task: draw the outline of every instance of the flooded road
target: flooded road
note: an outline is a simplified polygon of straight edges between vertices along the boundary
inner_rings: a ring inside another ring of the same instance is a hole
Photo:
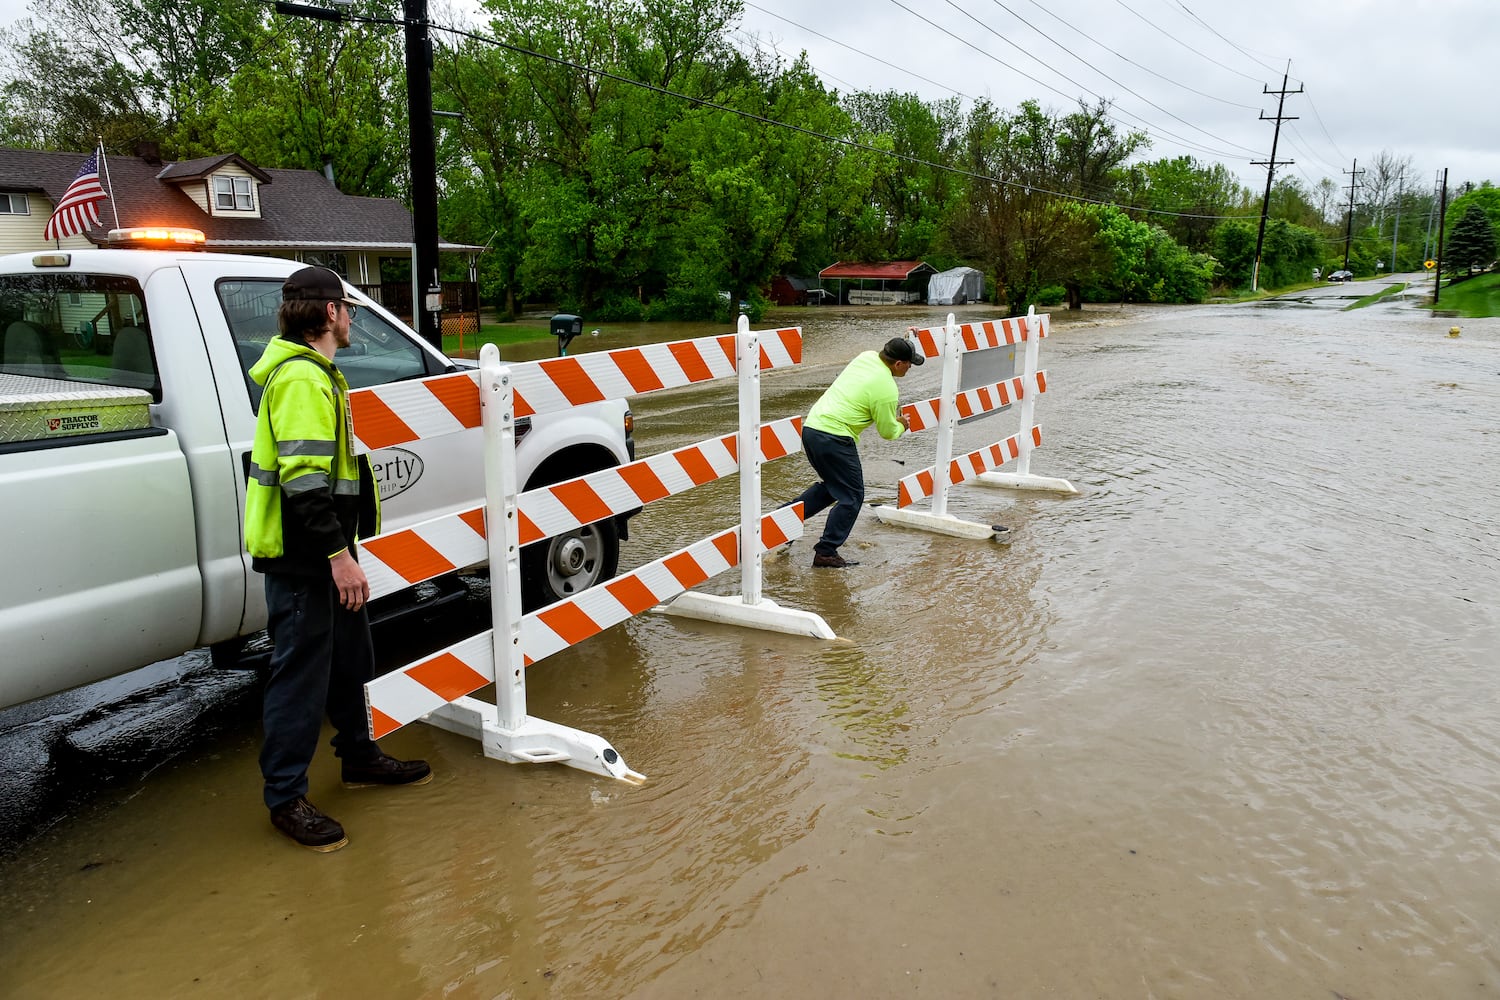
[[[0,863],[0,993],[8,996],[487,997],[1239,997],[1454,998],[1495,996],[1500,977],[1500,589],[1500,321],[1463,321],[1463,336],[1401,302],[1342,314],[1341,297],[1370,292],[1359,284],[1290,303],[1060,314],[1041,352],[1049,389],[1036,408],[1044,437],[1031,471],[1072,480],[1081,494],[1061,499],[963,485],[949,499],[954,515],[1013,528],[1014,544],[979,543],[882,525],[865,512],[844,552],[863,564],[846,572],[811,570],[811,538],[766,561],[766,596],[822,615],[842,638],[830,643],[645,614],[533,667],[527,679],[531,714],[606,736],[650,783],[637,789],[560,767],[501,765],[462,738],[416,724],[384,741],[391,752],[430,758],[437,778],[424,788],[342,790],[330,753],[314,764],[311,798],[349,829],[350,847],[327,857],[296,849],[270,828],[260,803],[254,723],[220,724],[148,778],[114,785]],[[805,310],[806,365],[764,377],[764,419],[802,412],[852,354],[941,313]],[[737,520],[735,478],[652,506],[632,523],[624,564],[645,563]],[[637,400],[643,455],[733,430],[733,387],[724,385]],[[872,499],[893,496],[895,479],[930,462],[932,434],[890,442],[862,441]],[[796,455],[766,467],[766,506],[796,495],[810,476]],[[1015,430],[1012,415],[960,426],[956,448],[975,449]],[[939,373],[930,365],[902,382],[903,399],[935,395]],[[735,594],[733,570],[703,589]]]

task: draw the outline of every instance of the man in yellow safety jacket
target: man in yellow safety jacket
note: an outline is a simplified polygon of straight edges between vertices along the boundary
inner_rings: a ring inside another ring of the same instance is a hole
[[[858,562],[844,559],[837,551],[851,533],[864,498],[864,481],[857,443],[860,433],[873,424],[883,438],[895,440],[909,429],[907,419],[899,409],[896,379],[904,377],[913,366],[923,365],[924,359],[905,338],[893,338],[879,351],[863,351],[848,365],[810,409],[804,421],[802,440],[804,453],[820,479],[791,503],[804,503],[804,520],[832,506],[820,540],[815,544],[812,565],[819,568],[845,568]]]
[[[308,768],[315,753],[325,710],[335,729],[333,744],[346,786],[417,784],[431,780],[431,768],[424,761],[401,761],[383,754],[368,735],[363,687],[374,675],[374,657],[367,610],[370,586],[357,558],[357,539],[379,531],[379,497],[367,459],[354,454],[346,382],[333,360],[337,349],[350,346],[350,323],[357,309],[336,272],[319,266],[297,270],[283,285],[278,337],[273,338],[249,374],[263,389],[247,484],[245,536],[253,567],[264,575],[273,652],[263,697],[264,742],[260,758],[266,803],[274,826],[296,842],[317,851],[335,851],[348,843],[341,825],[307,801]]]

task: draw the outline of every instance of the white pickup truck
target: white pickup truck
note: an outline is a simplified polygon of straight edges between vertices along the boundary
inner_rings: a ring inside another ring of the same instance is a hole
[[[0,709],[115,675],[197,648],[212,646],[219,661],[233,658],[244,639],[264,629],[264,589],[244,550],[241,512],[260,389],[245,374],[275,332],[282,280],[301,264],[280,259],[186,251],[102,249],[0,255],[0,629]],[[478,429],[373,453],[386,531],[483,502],[482,455]],[[631,413],[616,400],[516,428],[519,481],[533,489],[631,460]],[[543,605],[615,574],[624,517],[607,519],[523,550],[523,585],[529,606]],[[348,347],[335,360],[353,388],[452,371],[457,367],[389,313],[362,297]]]

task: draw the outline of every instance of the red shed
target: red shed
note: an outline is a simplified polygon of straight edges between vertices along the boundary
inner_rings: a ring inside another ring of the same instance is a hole
[[[820,280],[835,279],[838,283],[840,301],[846,301],[843,285],[844,281],[858,282],[858,286],[847,291],[848,304],[897,304],[922,301],[925,290],[925,279],[936,273],[932,266],[922,261],[894,261],[890,262],[838,262],[819,271]],[[878,290],[867,287],[865,282],[879,282]],[[901,286],[892,290],[889,285]]]

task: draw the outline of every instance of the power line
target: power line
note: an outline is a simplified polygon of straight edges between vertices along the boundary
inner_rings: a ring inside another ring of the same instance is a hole
[[[1131,65],[1164,81],[1172,84],[1199,96],[1243,110],[1258,110],[1256,106],[1245,105],[1196,89],[1162,74],[1133,60],[1090,35],[1035,0],[1028,0],[1033,6],[1057,20],[1071,31],[1085,38]]]
[[[764,14],[781,20],[797,28],[907,75],[969,100],[976,100],[972,96],[945,85],[834,38],[748,1],[745,5]]]
[[[895,5],[951,38],[958,41],[1005,68],[1070,101],[1076,99],[1016,67],[1004,62],[992,53],[947,30],[930,19],[906,6],[899,0],[889,0]],[[1208,147],[1157,127],[1160,136],[1167,137],[1186,147],[1229,159],[1248,160],[1247,157]],[[995,32],[981,21],[961,9],[954,7],[1006,43],[1016,47],[1014,43]],[[1101,101],[1106,99],[1058,71],[1054,70],[1059,76]],[[1140,121],[1142,130],[1152,136],[1151,125],[1139,116],[1122,109],[1116,109],[1121,113]],[[951,5],[951,0],[944,0]],[[1124,123],[1116,122],[1124,127]]]
[[[753,33],[737,28],[734,33],[742,42],[749,45],[759,54],[763,54],[762,44],[768,45],[778,59],[783,59],[787,58],[775,41],[768,38],[763,40]],[[809,67],[817,72],[821,77],[830,79],[847,88],[851,91],[857,89],[853,83],[808,62]]]
[[[1211,33],[1226,43],[1256,64],[1274,73],[1275,69],[1256,58],[1233,41],[1220,33],[1198,15],[1181,0],[1177,0],[1178,6],[1182,8],[1192,19],[1196,21]]]
[[[1115,0],[1116,3],[1154,29],[1184,48],[1198,56],[1228,71],[1252,81],[1264,83],[1262,79],[1242,72],[1216,60],[1176,37],[1120,0]]]
[[[1096,68],[1093,70],[1115,85],[1120,87],[1128,93],[1140,99],[1150,106],[1187,126],[1205,134],[1218,141],[1243,150],[1247,152],[1253,153],[1256,151],[1240,145],[1215,134],[1182,118],[1170,111],[1156,104],[1149,99],[1140,94],[1129,87],[1100,70]],[[991,0],[991,2],[1019,20],[1029,28],[1042,34],[1036,27],[1007,7],[999,0]],[[960,12],[965,14],[978,23],[982,23],[976,18],[959,8],[957,6],[952,0],[944,0],[950,5],[960,10]],[[1007,39],[1005,39],[992,29],[990,29],[986,26],[992,33],[1006,41],[1010,44],[1024,52],[1026,51],[1015,45],[1015,43]],[[1062,50],[1082,62],[1083,60],[1079,57],[1065,49]],[[1046,37],[1044,33],[1042,37]],[[1082,84],[1076,84],[1080,86]]]
[[[1313,99],[1308,95],[1308,104],[1313,113],[1314,117],[1323,133],[1328,140],[1334,151],[1340,160],[1346,159],[1329,132],[1321,116]]]

